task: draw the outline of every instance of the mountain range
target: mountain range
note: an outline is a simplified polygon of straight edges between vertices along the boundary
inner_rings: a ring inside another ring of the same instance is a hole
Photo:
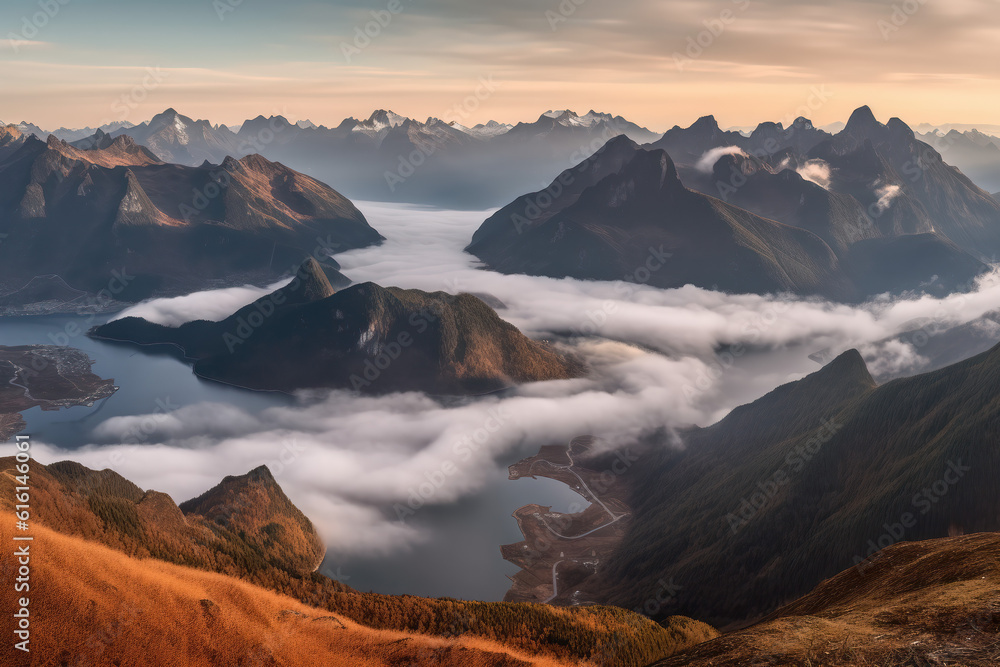
[[[160,344],[178,346],[199,376],[249,388],[288,391],[305,388],[340,388],[373,393],[415,391],[451,395],[479,394],[501,390],[517,383],[575,377],[584,372],[583,367],[546,344],[530,340],[498,316],[495,311],[478,297],[380,287],[366,282],[335,292],[318,262],[311,258],[302,265],[291,283],[245,307],[219,322],[195,321],[171,328],[133,317],[118,319],[96,328],[90,334],[96,338],[128,342],[144,346]]]
[[[366,119],[347,118],[335,127],[291,122],[281,115],[248,119],[234,129],[204,120],[195,120],[171,108],[138,125],[96,128],[86,137],[79,136],[87,130],[60,131],[54,135],[62,140],[95,144],[101,133],[130,136],[151,150],[161,161],[199,167],[205,161],[218,165],[228,156],[239,158],[256,153],[331,184],[352,199],[425,203],[456,208],[478,208],[500,204],[513,195],[538,184],[547,175],[590,154],[609,139],[623,133],[640,142],[653,141],[660,135],[618,116],[592,111],[582,115],[566,110],[548,111],[532,122],[509,124],[493,122],[467,127],[457,120],[428,119],[421,121],[378,109]],[[27,122],[9,127],[44,140],[49,134]]]
[[[258,116],[231,127],[190,118],[171,108],[138,125],[118,121],[98,128],[59,129],[50,133],[67,142],[92,141],[98,131],[114,136],[129,135],[152,150],[161,160],[190,166],[258,153],[336,186],[352,199],[413,202],[460,208],[499,206],[521,193],[545,184],[546,178],[583,159],[612,137],[624,134],[639,144],[654,143],[666,150],[679,165],[698,159],[707,148],[703,137],[684,147],[683,135],[692,129],[714,134],[707,147],[737,145],[754,154],[778,144],[802,154],[845,128],[842,122],[816,129],[808,119],[798,118],[786,128],[779,123],[763,122],[748,132],[720,130],[712,117],[705,117],[686,130],[676,126],[662,136],[616,115],[591,111],[581,115],[568,110],[546,111],[535,122],[501,123],[494,121],[469,127],[460,121],[429,118],[422,122],[385,110],[376,110],[366,119],[347,118],[333,128],[302,121],[293,123],[282,116]],[[915,138],[935,148],[981,187],[991,192],[1000,189],[1000,137],[971,128],[939,130],[924,124]],[[44,140],[49,133],[30,123],[7,126]],[[476,173],[489,173],[490,179],[470,178]]]
[[[987,352],[932,372],[876,385],[858,351],[846,351],[816,373],[781,386],[756,401],[737,408],[715,425],[679,430],[672,446],[654,437],[646,450],[633,452],[637,461],[619,476],[631,514],[624,535],[610,555],[605,554],[597,571],[578,575],[572,586],[562,586],[554,603],[578,598],[635,609],[666,576],[684,591],[658,613],[690,615],[722,627],[739,627],[767,616],[847,567],[862,573],[877,570],[891,544],[1000,530],[998,489],[994,481],[1000,472],[1000,457],[995,446],[1000,408],[1000,345]]]
[[[856,110],[841,132],[832,136],[800,118],[787,129],[778,124],[761,125],[749,136],[720,129],[712,117],[703,118],[687,129],[674,128],[645,148],[621,136],[612,140],[592,156],[560,174],[547,188],[519,197],[482,223],[467,249],[494,270],[511,273],[644,283],[664,289],[688,284],[731,292],[789,292],[857,302],[878,294],[918,291],[940,295],[969,288],[1000,250],[1000,203],[951,166],[896,118],[883,125],[864,107]]]
[[[339,268],[331,254],[379,243],[383,239],[349,200],[321,182],[255,155],[194,167],[165,163],[129,136],[111,137],[103,132],[93,144],[75,146],[50,136],[46,142],[6,129],[6,157],[0,161],[0,262],[0,290],[15,294],[35,277],[54,276],[71,289],[87,293],[92,301],[132,302],[152,296],[178,295],[214,287],[250,283],[267,284],[291,273],[307,257],[316,257],[333,269]]]
[[[993,134],[987,134],[974,129],[961,130],[953,129],[945,131],[935,130],[916,134],[920,140],[934,147],[946,157],[948,163],[957,167],[979,186],[991,192],[1000,189],[1000,135],[1000,130],[991,130]]]
[[[621,136],[608,143],[601,152],[559,175],[547,189],[520,197],[484,221],[466,250],[499,272],[601,280],[620,280],[666,288],[688,284],[730,292],[790,292],[802,295],[819,295],[839,301],[860,301],[878,293],[922,290],[943,294],[968,287],[988,266],[941,235],[931,231],[909,234],[884,233],[865,214],[862,204],[850,195],[831,192],[787,168],[780,170],[744,154],[722,154],[712,173],[687,179],[696,189],[685,188],[678,168],[663,149],[643,149]],[[738,173],[740,186],[727,201],[701,192],[710,191],[712,178],[728,178],[730,173]]]

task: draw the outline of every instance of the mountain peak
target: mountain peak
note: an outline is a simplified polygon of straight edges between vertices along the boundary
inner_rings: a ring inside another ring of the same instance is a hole
[[[717,121],[713,115],[707,115],[699,118],[693,123],[689,129],[701,129],[718,130],[720,129]]]
[[[626,166],[624,172],[638,175],[637,183],[644,182],[648,185],[652,185],[656,190],[663,190],[675,185],[681,186],[675,164],[666,151],[659,149],[657,150],[639,150]]]
[[[915,138],[913,130],[903,121],[897,117],[891,117],[886,126],[895,134],[900,134],[911,138]]]
[[[609,140],[606,143],[600,150],[605,151],[612,151],[626,149],[636,150],[640,147],[637,143],[624,134],[620,134],[613,137]]]
[[[791,123],[790,128],[801,129],[814,129],[814,125],[811,120],[803,116],[799,116]]]
[[[824,383],[843,385],[845,383],[853,385],[858,384],[872,386],[876,384],[860,352],[856,349],[851,349],[842,353],[812,376]]]
[[[846,129],[854,127],[868,127],[879,126],[880,124],[869,107],[866,105],[858,108],[852,113],[848,121]]]
[[[297,281],[298,287],[305,299],[309,301],[319,300],[333,295],[335,291],[320,264],[315,258],[310,257],[299,267],[293,284]]]
[[[276,484],[276,481],[267,465],[262,464],[247,473],[244,477],[250,482],[259,481],[269,484]]]
[[[402,124],[409,119],[390,110],[379,109],[372,112],[366,123],[374,125],[380,124],[394,127]]]

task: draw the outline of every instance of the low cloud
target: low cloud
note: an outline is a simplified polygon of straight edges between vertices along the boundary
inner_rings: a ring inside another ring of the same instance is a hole
[[[112,319],[138,317],[167,326],[178,326],[188,321],[199,320],[220,321],[242,307],[290,282],[291,277],[266,287],[245,286],[201,292],[170,298],[156,299],[140,303],[123,311]]]
[[[89,445],[70,451],[37,442],[36,451],[45,462],[70,458],[95,468],[111,467],[143,487],[164,490],[180,501],[196,496],[228,476],[267,464],[290,497],[316,524],[334,555],[384,554],[406,549],[431,536],[400,516],[400,508],[450,504],[474,496],[492,481],[506,477],[505,468],[519,452],[590,433],[614,445],[626,445],[654,433],[668,446],[684,446],[670,434],[678,427],[715,422],[736,406],[820,368],[809,355],[826,350],[825,358],[858,347],[877,376],[920,371],[928,361],[914,345],[892,340],[918,323],[932,321],[938,330],[977,321],[1000,304],[1000,275],[983,277],[974,292],[939,298],[879,299],[857,306],[779,295],[728,295],[689,286],[666,291],[635,284],[501,275],[475,268],[478,262],[461,250],[489,212],[457,212],[361,203],[365,216],[389,239],[381,246],[337,255],[346,273],[356,280],[425,290],[493,294],[507,305],[500,315],[533,337],[553,339],[583,357],[593,370],[588,378],[525,385],[505,394],[443,403],[416,392],[369,398],[340,391],[301,392],[293,403],[252,411],[233,405],[194,402],[167,414],[110,417],[88,432]],[[142,304],[132,311],[176,323],[197,317],[222,317],[265,291],[237,288]],[[144,444],[123,444],[140,428]]]
[[[879,212],[883,212],[888,209],[895,198],[901,194],[901,187],[897,185],[890,184],[875,188],[875,194],[878,198],[876,202],[876,206]]]
[[[807,161],[795,171],[806,180],[810,181],[828,190],[831,179],[831,169],[828,163],[821,159],[813,159]]]
[[[735,155],[737,154],[746,156],[746,153],[738,146],[721,147],[713,148],[705,152],[699,159],[695,165],[696,169],[704,173],[711,173],[715,165],[720,158],[725,155]]]

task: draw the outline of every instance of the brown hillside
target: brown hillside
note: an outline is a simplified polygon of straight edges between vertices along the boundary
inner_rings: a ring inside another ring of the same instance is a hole
[[[127,600],[147,594],[142,582],[168,571],[180,579],[203,582],[207,571],[231,576],[222,580],[244,592],[229,598],[245,609],[245,627],[233,620],[223,631],[235,650],[250,650],[243,637],[259,637],[262,626],[274,624],[269,601],[278,594],[290,596],[280,609],[293,609],[291,598],[314,609],[307,615],[338,616],[374,629],[428,636],[432,646],[447,646],[440,663],[432,652],[422,661],[391,653],[389,662],[337,662],[326,652],[331,664],[439,664],[444,665],[599,664],[603,667],[638,667],[719,635],[705,624],[677,616],[662,624],[616,607],[555,608],[547,605],[475,602],[358,593],[313,571],[321,556],[308,520],[290,503],[265,467],[225,481],[179,508],[167,494],[143,490],[111,470],[94,471],[72,461],[45,465],[32,461],[30,474],[32,525],[56,530],[45,539],[94,551],[69,557],[37,577],[72,601],[81,598],[95,619],[112,618],[105,623],[113,629],[109,642],[122,652],[145,629],[115,620],[122,607],[103,604],[118,595]],[[150,634],[168,648],[169,627],[193,627],[186,605],[208,599],[221,608],[226,598],[200,589],[189,597],[185,589],[166,585],[151,589],[183,604],[150,604],[148,608],[164,610],[165,618],[149,624],[161,628]],[[204,664],[204,651],[217,640],[196,623],[194,633],[177,644],[168,662],[134,663],[124,658],[122,664],[185,664],[184,657],[192,654],[190,665]],[[12,457],[0,459],[0,511],[11,512],[15,485]],[[482,661],[468,650],[478,646],[507,646],[509,654],[543,656],[547,661],[521,663],[506,655],[498,662]],[[221,663],[279,665],[286,663],[276,659]],[[103,557],[104,546],[123,553],[122,560]],[[74,638],[73,624],[84,622],[71,615],[66,636]],[[64,580],[84,577],[77,590]],[[114,582],[107,591],[99,588],[106,579]],[[260,618],[250,613],[262,607],[267,610]],[[64,565],[77,560],[87,566]],[[462,642],[444,641],[461,635]],[[5,553],[3,564],[13,565]],[[40,546],[34,553],[48,553]]]
[[[751,627],[724,636],[656,664],[660,666],[701,665],[882,665],[962,665],[968,667],[1000,665],[1000,533],[980,533],[958,537],[898,544],[879,553],[877,557],[826,580],[808,594]]]
[[[534,656],[474,637],[446,638],[371,629],[348,619],[224,575],[193,570],[153,560],[136,560],[96,543],[64,535],[44,527],[33,527],[32,582],[30,610],[32,615],[31,658],[15,650],[8,638],[0,648],[0,663],[6,666],[125,665],[131,667],[185,665],[189,667],[231,665],[375,667],[379,666],[430,665],[473,667],[551,667],[578,663]],[[11,522],[4,522],[0,534],[5,543],[11,544]],[[3,560],[9,568],[12,557],[6,549]]]

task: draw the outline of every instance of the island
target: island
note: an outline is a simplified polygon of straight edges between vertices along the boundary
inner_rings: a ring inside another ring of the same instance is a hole
[[[55,410],[80,405],[91,406],[96,402],[112,395],[118,388],[112,379],[101,379],[90,370],[94,362],[83,352],[72,347],[40,345],[0,346],[0,440],[5,441],[26,427],[26,423],[20,413],[37,406],[44,410]]]

